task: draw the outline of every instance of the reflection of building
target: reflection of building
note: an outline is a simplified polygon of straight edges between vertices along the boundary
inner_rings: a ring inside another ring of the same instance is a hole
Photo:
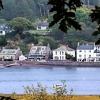
[[[44,22],[39,23],[36,28],[38,29],[36,30],[46,30],[48,28],[48,24],[45,20]]]
[[[79,42],[77,48],[76,53],[76,57],[78,62],[100,62],[100,45],[95,45],[95,43],[89,43],[79,44]]]
[[[51,52],[50,46],[49,45],[47,46],[35,46],[33,44],[30,50],[28,58],[30,59],[39,60],[43,60],[44,58],[44,60],[48,59]]]
[[[17,49],[7,49],[3,48],[0,53],[0,59],[3,60],[18,60],[20,55],[22,55],[22,53],[20,49],[19,48]]]
[[[75,57],[75,50],[67,46],[61,45],[63,46],[61,46],[58,48],[54,50],[53,51],[53,60],[66,60],[66,54],[68,54],[74,57]]]

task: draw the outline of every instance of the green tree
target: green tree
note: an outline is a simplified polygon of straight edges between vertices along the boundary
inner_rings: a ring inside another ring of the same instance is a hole
[[[5,36],[0,36],[0,46],[5,46],[7,44],[7,40],[6,40]]]
[[[13,19],[9,22],[9,25],[14,29],[16,33],[21,34],[24,32],[22,31],[28,30],[32,28],[32,24],[31,23],[28,19],[22,17],[18,17]]]

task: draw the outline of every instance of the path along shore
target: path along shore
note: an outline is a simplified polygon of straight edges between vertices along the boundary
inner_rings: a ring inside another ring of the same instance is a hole
[[[10,67],[13,66],[20,66],[18,67],[23,66],[24,67],[25,66],[29,67],[27,66],[32,67],[37,66],[41,67],[39,66],[50,66],[48,67],[52,66],[51,67],[56,66],[60,67],[58,66],[71,67],[100,67],[100,62],[80,62],[66,61],[47,61],[43,62],[33,61],[0,61],[0,66]]]

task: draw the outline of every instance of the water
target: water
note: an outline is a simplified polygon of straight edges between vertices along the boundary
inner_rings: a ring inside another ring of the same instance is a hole
[[[34,67],[30,67],[24,68],[20,67],[14,68],[8,68],[0,69],[0,93],[14,93],[12,92],[20,93],[24,93],[24,89],[23,86],[29,86],[33,85],[36,86],[38,82],[39,83],[40,83],[47,87],[47,89],[50,93],[52,91],[51,87],[52,88],[54,84],[61,84],[61,80],[66,80],[66,82],[68,90],[74,89],[73,94],[80,95],[100,95],[100,68],[78,68],[74,67],[76,68],[54,67],[47,67],[47,69],[46,66],[44,68]]]

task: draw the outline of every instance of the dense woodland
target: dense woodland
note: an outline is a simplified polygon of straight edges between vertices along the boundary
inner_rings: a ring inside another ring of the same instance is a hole
[[[21,17],[34,18],[35,18],[49,14],[48,13],[49,6],[48,8],[47,4],[48,0],[22,0],[20,1],[22,2],[17,2],[21,0],[4,0],[3,0],[3,2],[4,10],[1,11],[0,16],[2,18],[9,20],[13,18],[21,16]],[[81,0],[85,3],[83,4],[92,5],[98,5],[100,4],[100,0]]]
[[[32,34],[31,33],[23,34],[23,31],[28,30],[35,30],[34,26],[37,23],[41,20],[45,20],[47,19],[49,23],[52,19],[52,13],[49,13],[49,8],[50,8],[47,4],[48,0],[21,0],[21,2],[18,2],[18,0],[3,0],[3,3],[4,9],[0,11],[0,23],[6,23],[12,27],[15,31],[13,33],[9,33],[5,36],[7,37],[0,37],[0,46],[6,46],[4,45],[11,46],[20,46],[23,51],[26,54],[28,52],[30,45],[32,42],[36,44],[45,45],[46,45],[49,43],[51,47],[51,49],[54,49],[58,47],[61,43],[64,44],[68,44],[70,47],[75,48],[76,48],[77,44],[77,42],[86,41],[92,42],[96,40],[96,37],[92,36],[93,31],[96,29],[96,23],[92,23],[90,18],[89,15],[91,11],[90,8],[90,6],[98,5],[100,4],[100,0],[83,0],[84,4],[86,4],[86,6],[82,7],[77,9],[75,15],[76,13],[77,20],[82,26],[82,31],[77,31],[72,27],[69,29],[67,33],[62,32],[57,28],[58,26],[58,24],[57,24],[51,28],[51,32],[50,32],[49,36],[42,36],[42,33],[41,36]],[[87,36],[88,34],[88,38]]]

